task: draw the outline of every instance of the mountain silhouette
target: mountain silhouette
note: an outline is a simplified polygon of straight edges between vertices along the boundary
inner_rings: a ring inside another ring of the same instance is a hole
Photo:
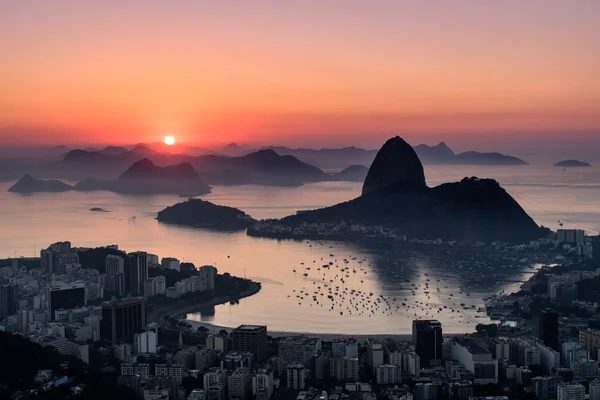
[[[210,202],[198,199],[189,199],[188,201],[176,204],[168,207],[159,212],[157,216],[158,221],[167,223],[198,227],[206,227],[224,229],[244,229],[258,222],[242,211],[236,208],[217,205]]]
[[[363,194],[358,198],[329,207],[300,213],[278,220],[291,231],[307,223],[338,223],[343,221],[353,224],[394,228],[409,237],[432,239],[438,238],[477,241],[500,241],[522,243],[539,238],[545,233],[507,192],[493,179],[466,178],[459,182],[447,183],[431,188],[426,186],[421,162],[413,149],[402,138],[396,137],[389,140],[379,151],[363,185]],[[249,230],[250,234],[262,235],[259,230]]]
[[[41,180],[33,178],[30,174],[25,174],[22,178],[8,189],[8,192],[21,193],[51,192],[62,192],[72,190],[73,187],[59,180]]]

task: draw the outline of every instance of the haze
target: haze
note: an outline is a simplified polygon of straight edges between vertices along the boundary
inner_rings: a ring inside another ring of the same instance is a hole
[[[600,2],[594,1],[514,1],[492,2],[471,1],[402,3],[394,1],[284,1],[170,2],[160,1],[44,2],[24,0],[0,4],[0,139],[4,145],[57,144],[127,144],[162,141],[166,132],[173,132],[179,142],[208,145],[231,142],[307,146],[359,145],[374,148],[392,134],[400,134],[415,144],[445,140],[460,148],[493,147],[498,150],[541,142],[579,144],[596,142],[600,128]]]

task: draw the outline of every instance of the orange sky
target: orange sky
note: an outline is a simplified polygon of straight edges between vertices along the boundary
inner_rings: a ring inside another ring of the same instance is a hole
[[[600,135],[600,2],[596,1],[425,1],[417,2],[379,1],[224,1],[168,2],[156,0],[87,2],[59,0],[48,2],[23,0],[0,3],[0,136],[3,143],[132,143],[159,140],[170,131],[181,141],[219,144],[227,141],[285,143],[304,142],[350,144],[350,137],[362,142],[394,133],[416,136],[427,142],[442,135],[459,137],[504,136],[516,140],[526,131],[548,139],[569,132],[590,136]]]

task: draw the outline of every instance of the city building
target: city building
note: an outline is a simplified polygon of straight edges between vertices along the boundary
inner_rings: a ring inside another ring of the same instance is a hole
[[[332,342],[332,348],[331,357],[341,358],[342,357],[358,357],[358,344],[356,340],[352,339],[334,339]]]
[[[206,400],[225,400],[227,396],[227,372],[220,368],[211,368],[203,375],[203,388],[206,393]]]
[[[466,370],[474,374],[474,384],[481,385],[498,382],[498,360],[494,360],[491,353],[470,339],[462,339],[464,340],[452,342],[451,354],[453,359],[459,362],[464,366]]]
[[[292,363],[286,367],[287,389],[295,389],[304,390],[305,386],[306,371],[304,365],[300,363]]]
[[[383,344],[380,342],[372,339],[368,339],[366,343],[367,351],[367,361],[372,372],[374,375],[376,372],[377,366],[384,364],[384,353]]]
[[[415,347],[415,352],[420,356],[420,364],[423,366],[440,365],[442,357],[442,343],[443,339],[442,334],[442,326],[440,322],[436,320],[413,320],[412,327],[412,340]]]
[[[154,328],[138,333],[134,334],[133,339],[134,348],[136,353],[139,354],[147,353],[156,354],[157,350],[158,340],[158,328]]]
[[[437,386],[432,383],[417,383],[414,388],[414,400],[436,400],[437,398],[438,390]]]
[[[559,351],[558,342],[558,316],[557,312],[550,309],[540,310],[538,315],[539,323],[539,338],[543,341],[544,345],[550,347],[555,350]]]
[[[100,323],[100,338],[113,344],[124,342],[132,343],[134,334],[142,332],[146,325],[146,299],[141,297],[136,298],[116,299],[102,303],[102,319]]]
[[[585,387],[579,383],[575,382],[560,382],[557,386],[557,400],[585,400]]]
[[[148,254],[145,252],[136,252],[128,253],[129,263],[129,292],[131,296],[143,296],[144,283],[148,278]]]
[[[215,267],[208,265],[198,268],[198,275],[200,279],[204,282],[204,290],[214,290],[215,284],[215,277],[217,274],[217,270]]]
[[[184,370],[184,366],[180,364],[157,364],[155,367],[155,376],[162,377],[173,378],[179,386],[181,384],[183,377]]]
[[[595,379],[591,381],[589,383],[589,400],[600,400],[600,379]]]
[[[228,398],[231,400],[244,400],[250,397],[251,389],[251,384],[252,380],[250,372],[247,368],[238,368],[229,375],[228,380]]]
[[[163,257],[161,261],[161,268],[164,269],[180,271],[180,262],[178,259],[169,257]]]
[[[119,286],[118,281],[118,276],[124,276],[125,271],[125,267],[124,258],[118,255],[110,254],[105,257],[106,288],[112,291],[116,291]]]
[[[301,362],[305,367],[309,368],[313,357],[317,352],[321,350],[321,340],[316,338],[309,338],[305,336],[288,336],[280,339],[278,345],[278,356],[287,364]]]
[[[267,326],[246,325],[242,325],[232,331],[231,337],[232,337],[233,350],[241,352],[250,352],[254,355],[257,362],[261,362],[267,355]]]
[[[586,328],[579,330],[579,343],[588,351],[593,352],[600,348],[600,329],[594,329]]]
[[[53,286],[48,288],[47,293],[47,303],[48,320],[51,321],[55,320],[55,311],[62,309],[72,309],[85,306],[86,302],[86,289],[84,284],[74,284],[72,285]]]
[[[535,395],[537,399],[545,400],[556,399],[557,395],[557,390],[558,382],[562,379],[552,376],[539,376],[531,379],[531,392]]]
[[[19,287],[15,285],[0,285],[0,320],[17,313],[18,306],[19,300]]]
[[[359,378],[359,361],[357,357],[343,357],[337,358],[330,358],[330,376],[343,381],[357,381]]]
[[[274,384],[273,371],[269,369],[258,369],[252,379],[252,394],[258,399],[265,400],[269,400],[273,395],[274,388]]]
[[[389,385],[396,384],[400,382],[400,378],[399,369],[397,365],[381,364],[376,367],[376,372],[375,376],[376,378],[376,382],[381,385]]]

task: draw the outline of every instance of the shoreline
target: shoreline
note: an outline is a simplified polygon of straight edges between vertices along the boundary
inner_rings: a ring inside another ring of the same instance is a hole
[[[164,316],[166,316],[181,320],[186,318],[182,318],[181,314],[187,314],[201,308],[206,307],[215,306],[228,303],[228,302],[235,301],[257,294],[262,288],[262,286],[260,282],[251,281],[249,289],[233,296],[224,296],[216,297],[206,302],[183,305],[175,304],[170,307],[163,308],[154,312],[150,312],[148,316],[148,322],[154,322],[161,326],[165,323]]]

